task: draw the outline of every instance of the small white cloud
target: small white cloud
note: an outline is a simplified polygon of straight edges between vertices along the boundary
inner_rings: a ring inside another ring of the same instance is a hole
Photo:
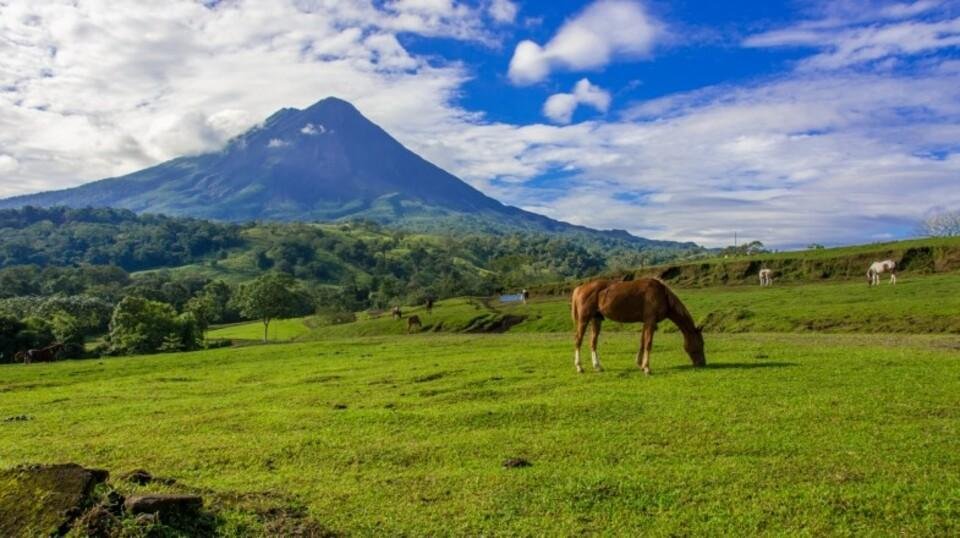
[[[321,124],[307,123],[300,131],[301,133],[306,135],[313,136],[324,134],[326,132],[326,128]]]
[[[4,154],[0,154],[0,173],[7,173],[15,171],[19,168],[19,161],[13,157],[9,155]]]
[[[662,32],[660,23],[648,14],[639,2],[631,0],[598,0],[572,19],[567,21],[550,41],[542,47],[533,41],[525,40],[517,45],[507,73],[511,81],[518,85],[529,85],[543,80],[552,70],[559,69],[578,71],[600,68],[607,65],[616,57],[641,57],[650,51],[656,39]]]
[[[512,23],[515,21],[518,9],[516,5],[510,0],[492,0],[487,9],[488,13],[493,20],[500,23]]]
[[[273,138],[268,142],[267,147],[270,148],[278,148],[285,147],[291,145],[291,143],[287,141],[281,139]]]
[[[581,104],[588,105],[601,112],[606,112],[610,106],[611,97],[609,93],[601,88],[592,84],[588,79],[584,78],[577,82],[572,93],[559,93],[550,96],[545,103],[543,109],[544,115],[557,123],[566,124],[570,122],[577,107]]]

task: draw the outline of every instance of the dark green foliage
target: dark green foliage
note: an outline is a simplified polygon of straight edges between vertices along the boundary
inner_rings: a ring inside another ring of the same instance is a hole
[[[136,296],[129,296],[121,300],[114,311],[110,326],[109,342],[112,352],[120,354],[143,354],[161,351],[174,351],[196,349],[200,338],[200,333],[196,319],[190,314],[179,315],[171,305],[146,299]]]
[[[0,316],[0,363],[7,363],[14,362],[14,358],[17,352],[44,347],[54,342],[55,338],[51,325],[42,318],[30,317],[22,321],[12,317]]]
[[[128,271],[177,266],[197,261],[239,244],[241,227],[232,225],[217,224],[200,220],[149,215],[138,216],[131,211],[111,209],[72,209],[61,207],[46,209],[28,207],[18,210],[0,210],[0,228],[3,232],[0,242],[0,267],[19,265],[59,266],[82,263],[97,265],[115,265]]]

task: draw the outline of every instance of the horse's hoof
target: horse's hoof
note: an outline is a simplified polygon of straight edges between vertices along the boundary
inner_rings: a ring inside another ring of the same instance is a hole
[[[643,369],[643,373],[647,376],[651,375],[651,373],[650,369],[646,368],[647,369]]]
[[[583,374],[584,372],[583,368],[581,367],[577,367],[576,369],[579,374]]]

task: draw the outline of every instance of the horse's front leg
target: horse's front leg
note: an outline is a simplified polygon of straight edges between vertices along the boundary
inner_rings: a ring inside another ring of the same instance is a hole
[[[644,323],[641,341],[641,347],[642,361],[638,362],[638,365],[646,375],[650,375],[651,371],[649,365],[650,357],[653,341],[653,337],[657,327],[655,322],[651,323]]]
[[[598,352],[598,340],[601,329],[602,321],[598,318],[593,318],[592,323],[591,352],[592,362],[594,369],[599,372],[603,371],[602,365],[601,365]]]

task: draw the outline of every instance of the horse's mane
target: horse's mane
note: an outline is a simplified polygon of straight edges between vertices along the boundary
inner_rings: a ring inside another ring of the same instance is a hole
[[[668,287],[664,285],[664,288],[669,306],[671,310],[684,319],[689,321],[691,325],[694,325],[694,319],[688,310],[675,293]]]

